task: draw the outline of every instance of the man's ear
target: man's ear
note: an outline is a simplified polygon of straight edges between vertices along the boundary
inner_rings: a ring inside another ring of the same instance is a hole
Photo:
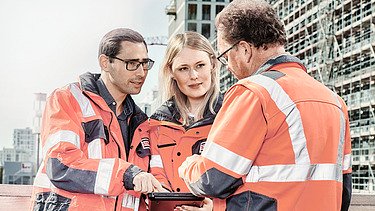
[[[99,57],[99,64],[101,68],[101,70],[106,71],[107,71],[108,68],[110,64],[110,60],[109,57],[103,54],[102,53]]]
[[[241,50],[241,52],[245,58],[247,62],[249,62],[252,56],[252,45],[249,43],[244,41],[240,41],[239,44],[238,44]]]

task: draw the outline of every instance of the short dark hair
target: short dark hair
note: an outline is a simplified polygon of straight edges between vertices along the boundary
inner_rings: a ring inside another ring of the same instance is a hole
[[[106,56],[110,57],[110,59],[118,55],[121,49],[121,42],[126,41],[134,43],[144,43],[145,46],[147,51],[148,51],[146,42],[145,41],[141,34],[131,29],[125,28],[119,28],[111,31],[106,34],[102,39],[100,43],[99,48],[98,57],[102,54],[106,55]]]
[[[233,44],[241,40],[246,41],[252,44],[257,48],[262,47],[267,48],[267,45],[277,44],[284,45],[286,42],[286,35],[283,23],[281,21],[275,11],[270,4],[263,0],[234,0],[220,12],[216,19],[216,27],[223,32],[224,38],[228,43]]]

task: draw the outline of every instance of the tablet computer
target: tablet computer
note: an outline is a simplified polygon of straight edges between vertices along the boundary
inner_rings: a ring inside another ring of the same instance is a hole
[[[152,192],[154,193],[149,193],[148,196],[150,204],[150,211],[167,211],[171,210],[173,211],[175,207],[184,205],[200,207],[202,206],[202,202],[204,199],[204,197],[198,197],[190,193],[168,192]]]

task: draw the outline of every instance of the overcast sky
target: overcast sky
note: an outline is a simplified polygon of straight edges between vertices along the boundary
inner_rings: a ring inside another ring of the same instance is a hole
[[[0,71],[1,75],[0,88],[0,151],[4,147],[12,147],[13,129],[20,128],[32,127],[34,94],[40,92],[49,94],[55,89],[77,80],[78,75],[88,71],[100,73],[97,59],[98,44],[103,35],[114,28],[125,27],[131,28],[141,33],[144,37],[167,36],[168,32],[168,19],[164,11],[170,0],[66,0],[62,1],[52,0],[0,0],[0,7]],[[150,71],[147,79],[138,100],[157,85],[157,73],[165,48],[164,46],[150,46],[149,51],[149,56],[156,61],[154,68]]]

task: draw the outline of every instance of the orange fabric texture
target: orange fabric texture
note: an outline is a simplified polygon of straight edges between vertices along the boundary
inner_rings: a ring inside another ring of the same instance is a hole
[[[277,210],[340,210],[342,195],[342,174],[351,173],[351,168],[344,168],[347,164],[345,160],[350,159],[351,147],[350,139],[349,122],[346,105],[337,95],[305,73],[299,64],[287,62],[275,65],[269,68],[283,76],[273,79],[260,74],[241,80],[227,91],[222,107],[215,120],[207,140],[206,147],[200,157],[188,163],[186,167],[181,171],[186,183],[198,193],[205,195],[205,189],[200,189],[203,180],[213,182],[212,169],[216,169],[228,176],[242,180],[244,184],[239,187],[231,196],[250,191],[277,200]],[[214,189],[222,184],[210,184]]]
[[[148,122],[141,123],[134,134],[128,160],[126,155],[120,127],[115,115],[100,96],[89,91],[81,90],[80,85],[76,83],[54,91],[48,99],[43,117],[41,136],[44,158],[35,180],[33,198],[38,193],[51,191],[70,200],[69,210],[91,210],[133,210],[122,206],[124,194],[129,194],[139,198],[140,195],[132,191],[125,191],[123,180],[125,171],[133,164],[147,172],[149,157],[141,158],[137,156],[135,150],[141,139],[148,136]],[[82,177],[80,182],[70,184],[68,180],[64,186],[72,189],[76,188],[77,192],[56,187],[50,180],[61,172],[46,171],[51,160],[61,166],[62,171],[68,169],[63,176],[69,175],[70,178]],[[91,131],[85,131],[83,123],[94,123]],[[92,139],[88,140],[88,135],[92,134]]]

